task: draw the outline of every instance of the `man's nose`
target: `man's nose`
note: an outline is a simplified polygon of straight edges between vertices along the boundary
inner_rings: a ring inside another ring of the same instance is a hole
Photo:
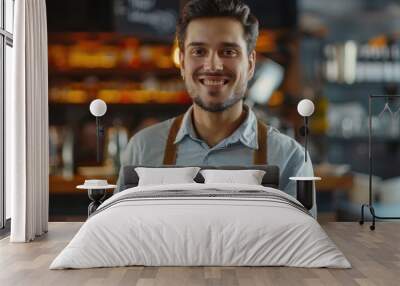
[[[220,58],[217,53],[210,53],[210,54],[207,58],[204,64],[204,70],[209,71],[219,71],[223,70],[223,64]]]

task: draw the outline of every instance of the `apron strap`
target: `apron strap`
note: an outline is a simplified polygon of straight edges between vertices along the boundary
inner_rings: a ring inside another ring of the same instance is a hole
[[[176,155],[177,147],[175,143],[174,145],[174,141],[181,125],[182,119],[183,121],[184,114],[181,114],[173,120],[173,122],[170,128],[164,153],[164,157],[163,162],[164,165],[175,165],[176,163]]]
[[[267,165],[267,127],[261,120],[257,119],[257,131],[258,149],[254,151],[254,157],[253,159],[254,165]]]
[[[170,128],[165,149],[164,154],[163,165],[175,165],[176,163],[177,145],[173,143],[175,139],[181,125],[184,115],[184,113],[175,118]],[[257,120],[258,149],[254,151],[253,161],[254,165],[267,165],[267,128],[265,124],[259,120]]]

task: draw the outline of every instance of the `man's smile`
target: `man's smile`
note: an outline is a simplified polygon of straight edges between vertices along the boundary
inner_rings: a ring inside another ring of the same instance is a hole
[[[229,76],[213,75],[201,75],[197,77],[198,81],[204,86],[214,88],[220,88],[224,86],[229,83],[230,79],[230,77]]]

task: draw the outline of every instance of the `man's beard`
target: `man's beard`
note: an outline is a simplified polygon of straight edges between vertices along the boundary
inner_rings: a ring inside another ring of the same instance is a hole
[[[240,95],[234,94],[236,95],[231,98],[230,98],[224,102],[215,104],[208,104],[208,105],[198,96],[194,97],[193,99],[194,103],[195,103],[204,110],[210,112],[221,112],[229,108],[234,105],[245,97],[244,94],[238,94]]]
[[[210,112],[221,112],[229,108],[245,98],[246,88],[247,90],[247,84],[245,84],[239,89],[235,90],[233,95],[229,97],[226,101],[220,103],[210,104],[205,103],[202,99],[198,94],[196,89],[188,90],[189,94],[194,102],[196,104],[204,110]]]

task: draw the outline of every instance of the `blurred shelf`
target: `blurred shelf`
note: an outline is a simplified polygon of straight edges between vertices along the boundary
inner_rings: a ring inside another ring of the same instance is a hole
[[[154,111],[164,111],[168,112],[169,111],[172,113],[176,111],[186,111],[190,107],[191,103],[107,103],[107,108],[110,113],[114,110],[120,111],[124,111],[124,110],[133,112],[134,111],[147,111],[145,112]],[[90,102],[78,103],[67,103],[53,102],[49,102],[49,106],[50,112],[55,111],[69,110],[70,108],[82,110],[86,109],[89,110]]]
[[[79,211],[76,211],[76,209],[74,209],[75,213],[73,214],[67,215],[69,214],[58,214],[54,215],[51,213],[50,212],[49,218],[49,222],[84,222],[86,221],[88,217],[86,213],[80,214],[79,216]]]
[[[91,76],[112,77],[128,77],[126,78],[135,77],[145,77],[150,75],[163,76],[179,76],[179,68],[168,68],[146,67],[141,68],[84,68],[74,69],[62,70],[51,68],[49,70],[49,79],[60,78],[66,78],[64,77],[73,78],[78,78]]]
[[[86,190],[82,190],[76,189],[76,186],[83,184],[86,179],[93,179],[93,177],[88,177],[84,176],[76,175],[71,178],[66,178],[62,176],[54,175],[49,175],[49,181],[50,195],[67,195],[65,194],[74,195],[78,195],[82,194],[86,195]],[[115,184],[117,180],[117,176],[96,176],[95,180],[96,179],[103,179],[107,180],[109,184]],[[108,192],[112,193],[113,191],[111,188]]]
[[[315,175],[322,178],[322,180],[318,181],[316,181],[316,191],[319,192],[329,192],[341,190],[348,190],[352,188],[353,186],[353,176],[352,174],[348,174],[340,176],[338,176],[319,174],[317,171]]]
[[[331,136],[327,136],[328,140],[335,141],[339,141],[342,143],[345,141],[352,143],[357,142],[368,143],[370,137],[366,136],[357,136],[349,137]],[[400,137],[381,137],[375,136],[373,137],[372,138],[372,143],[378,142],[379,143],[399,143],[400,141]]]
[[[350,87],[367,86],[382,86],[388,84],[396,84],[399,82],[392,81],[394,82],[376,81],[357,81],[352,83],[338,82],[324,80],[323,83],[323,84],[328,85],[342,87],[346,87],[346,88]]]

